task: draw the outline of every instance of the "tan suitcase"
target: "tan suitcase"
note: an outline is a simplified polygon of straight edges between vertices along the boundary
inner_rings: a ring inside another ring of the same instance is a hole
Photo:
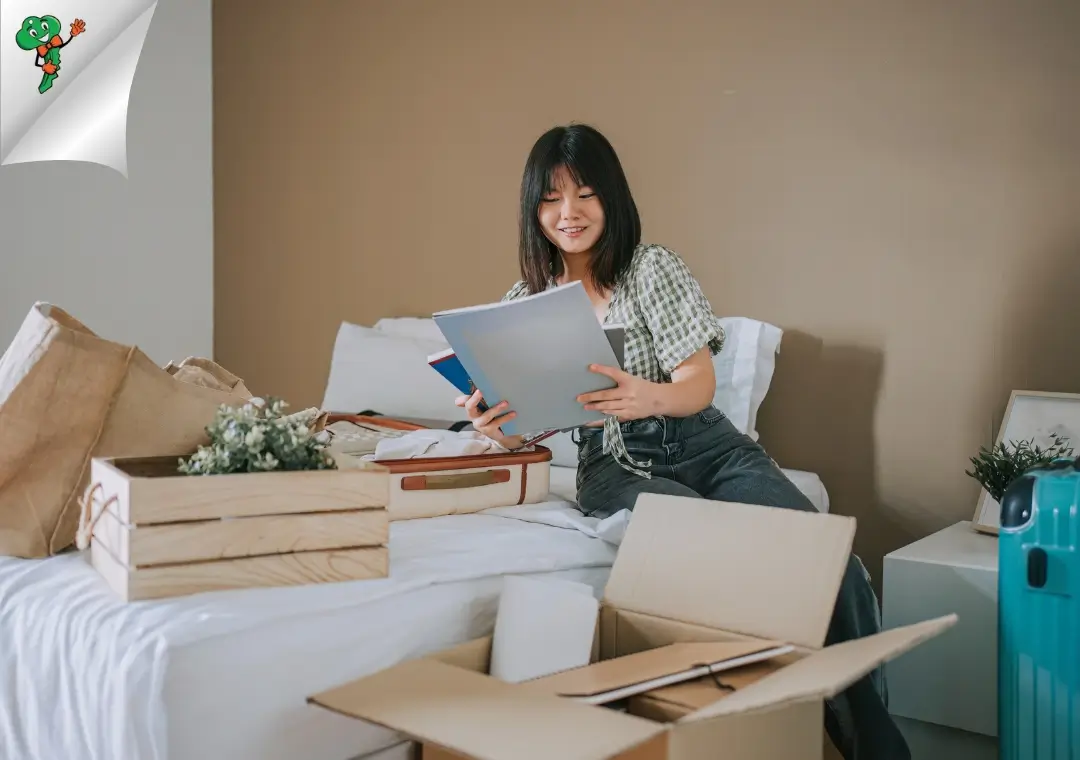
[[[380,460],[373,464],[387,468],[390,475],[387,511],[390,521],[472,513],[490,508],[535,503],[546,500],[549,494],[551,450],[536,444],[530,451],[474,456]],[[338,423],[349,423],[369,429],[383,429],[389,434],[425,429],[419,425],[389,418],[332,413],[327,418],[327,429]]]

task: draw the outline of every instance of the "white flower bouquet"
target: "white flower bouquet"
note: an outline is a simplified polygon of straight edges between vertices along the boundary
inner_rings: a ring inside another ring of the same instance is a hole
[[[202,446],[189,457],[180,459],[178,471],[188,475],[204,475],[255,472],[316,470],[336,469],[337,465],[327,450],[330,436],[319,424],[324,417],[314,408],[289,415],[283,414],[287,404],[279,399],[265,399],[254,397],[241,406],[232,407],[224,405],[219,408],[214,420],[206,429],[211,441],[209,445]]]

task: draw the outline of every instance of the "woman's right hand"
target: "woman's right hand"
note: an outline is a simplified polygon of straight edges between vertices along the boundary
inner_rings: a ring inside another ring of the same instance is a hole
[[[501,424],[514,418],[516,413],[508,410],[508,403],[503,401],[482,412],[479,407],[483,400],[481,392],[477,390],[472,395],[462,395],[456,399],[455,404],[465,409],[473,425],[474,429],[508,449],[520,448],[523,441],[522,436],[506,436],[502,433]]]

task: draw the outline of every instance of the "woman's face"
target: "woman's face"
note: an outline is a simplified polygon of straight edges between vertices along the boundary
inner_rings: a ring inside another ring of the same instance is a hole
[[[578,186],[565,168],[560,166],[553,175],[553,189],[542,197],[538,211],[538,220],[545,235],[558,249],[568,254],[582,254],[591,252],[602,234],[604,227],[604,212],[600,200],[589,187]]]

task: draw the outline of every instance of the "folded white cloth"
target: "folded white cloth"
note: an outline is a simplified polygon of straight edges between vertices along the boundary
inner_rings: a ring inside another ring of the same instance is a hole
[[[373,458],[375,460],[466,456],[507,453],[509,450],[490,438],[476,431],[456,431],[426,429],[409,432],[399,437],[378,440]]]

